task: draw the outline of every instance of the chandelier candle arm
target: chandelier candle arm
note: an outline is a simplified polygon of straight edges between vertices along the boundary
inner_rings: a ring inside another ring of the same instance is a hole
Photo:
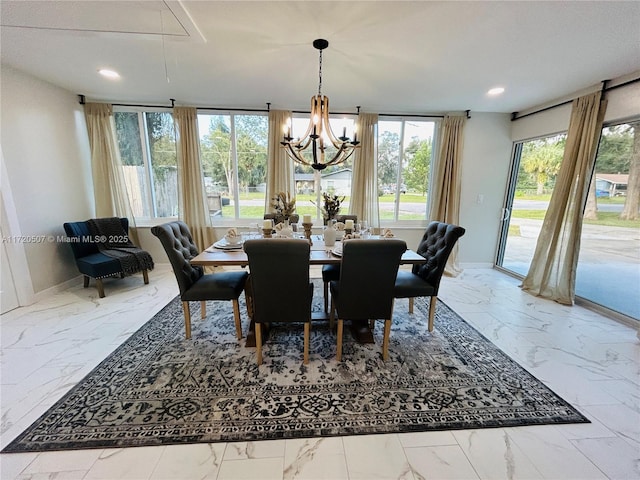
[[[329,100],[327,96],[322,95],[321,89],[322,83],[322,50],[328,47],[329,43],[323,39],[318,39],[313,42],[313,47],[319,50],[319,81],[318,94],[311,97],[311,107],[309,124],[304,135],[295,141],[292,135],[292,124],[287,124],[284,128],[284,135],[281,144],[290,158],[294,161],[311,167],[316,170],[322,170],[331,165],[336,165],[345,162],[359,145],[357,138],[357,133],[354,129],[354,136],[353,140],[346,136],[346,127],[343,127],[342,137],[336,137],[331,128],[329,120]],[[325,161],[325,152],[326,148],[324,138],[329,140],[337,152],[331,159]],[[311,162],[302,153],[311,147]]]

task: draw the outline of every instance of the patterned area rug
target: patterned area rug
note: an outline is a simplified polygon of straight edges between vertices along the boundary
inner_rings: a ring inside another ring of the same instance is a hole
[[[342,364],[335,361],[335,335],[325,322],[312,324],[309,365],[302,365],[302,325],[274,326],[263,349],[264,365],[256,367],[255,350],[236,341],[230,302],[211,303],[206,321],[200,321],[199,305],[192,304],[193,339],[185,341],[181,306],[177,297],[105,360],[3,451],[18,452],[107,447],[120,447],[290,438],[585,422],[589,421],[497,348],[443,303],[438,303],[435,332],[429,333],[426,328],[427,302],[417,298],[413,316],[407,313],[407,300],[397,301],[390,345],[390,361],[381,362],[382,322],[376,322],[376,345],[357,345],[346,328]],[[316,284],[314,309],[321,310],[322,288]],[[245,331],[248,322],[243,312]]]

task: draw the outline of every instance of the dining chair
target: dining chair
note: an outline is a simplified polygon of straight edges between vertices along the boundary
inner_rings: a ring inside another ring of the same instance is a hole
[[[465,229],[459,226],[436,221],[432,221],[428,226],[417,249],[417,253],[421,255],[426,259],[426,263],[412,266],[412,272],[400,270],[397,276],[395,286],[395,298],[409,298],[409,313],[413,313],[414,297],[430,296],[428,320],[428,330],[433,332],[435,310],[440,282],[451,252],[459,238],[465,234]]]
[[[334,280],[338,280],[340,276],[340,264],[332,264],[330,265],[323,265],[322,270],[323,287],[324,301],[324,311],[328,313],[329,282]],[[355,225],[357,222],[357,215],[337,215],[333,218],[338,222],[344,223],[345,220],[349,219],[353,220]]]
[[[313,286],[309,278],[310,244],[305,239],[252,239],[244,242],[244,250],[247,254],[250,273],[249,281],[251,287],[253,307],[253,319],[255,323],[256,350],[257,364],[262,365],[262,325],[274,322],[304,323],[304,332],[303,363],[308,364]]]
[[[382,354],[383,360],[387,360],[389,355],[388,350],[394,299],[394,286],[401,258],[407,247],[404,241],[395,239],[383,240],[356,240],[344,241],[339,280],[330,281],[331,301],[331,324],[337,316],[337,348],[336,355],[337,361],[341,361],[342,355],[343,320],[362,321],[381,319],[385,320]]]
[[[232,301],[237,339],[242,339],[242,332],[238,299],[244,289],[249,273],[245,271],[230,271],[205,274],[202,267],[190,265],[190,260],[199,253],[188,227],[183,221],[175,221],[152,227],[151,231],[160,241],[169,259],[178,284],[184,313],[185,327],[185,335],[187,339],[191,339],[191,319],[189,301],[201,301],[201,318],[206,319],[206,301],[210,300],[219,301]]]

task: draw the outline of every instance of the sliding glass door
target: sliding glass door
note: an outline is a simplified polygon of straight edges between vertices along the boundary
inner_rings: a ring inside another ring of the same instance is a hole
[[[640,319],[640,217],[639,213],[640,137],[640,119],[638,121],[607,126],[603,128],[585,210],[576,280],[576,295],[589,301],[636,319]]]
[[[637,320],[640,319],[640,225],[639,201],[640,197],[640,119],[634,122],[605,126],[602,132],[589,194],[585,207],[576,280],[576,297],[601,306]],[[562,134],[515,143],[513,153],[512,170],[504,209],[500,243],[496,265],[523,277],[527,274],[562,159],[566,135]]]

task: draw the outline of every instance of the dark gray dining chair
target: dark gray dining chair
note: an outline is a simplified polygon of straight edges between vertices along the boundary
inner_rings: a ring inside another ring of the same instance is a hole
[[[399,270],[395,285],[395,298],[409,298],[409,313],[413,313],[414,297],[430,296],[428,323],[428,330],[433,332],[435,310],[440,282],[451,252],[459,238],[465,234],[465,229],[459,226],[441,222],[433,221],[428,226],[417,249],[417,253],[421,255],[426,259],[426,263],[412,266],[412,272]]]
[[[206,319],[206,300],[223,300],[232,301],[237,339],[242,339],[242,332],[238,299],[244,289],[248,276],[247,271],[233,271],[205,274],[202,267],[190,265],[190,260],[199,253],[187,225],[181,221],[176,221],[152,227],[151,231],[160,241],[168,257],[174,272],[179,288],[184,314],[186,338],[191,338],[191,319],[189,301],[201,301],[201,318]]]
[[[248,258],[253,306],[253,319],[255,323],[257,365],[262,365],[262,325],[274,322],[304,322],[304,342],[303,363],[308,364],[313,286],[309,278],[310,243],[302,239],[255,239],[245,241],[244,248]]]
[[[404,241],[395,239],[385,240],[363,240],[357,239],[344,242],[339,280],[330,281],[331,299],[331,324],[337,316],[337,361],[341,361],[342,353],[343,320],[362,321],[381,319],[385,320],[382,354],[383,360],[387,360],[389,355],[388,350],[394,299],[394,286],[401,258],[407,247]]]

